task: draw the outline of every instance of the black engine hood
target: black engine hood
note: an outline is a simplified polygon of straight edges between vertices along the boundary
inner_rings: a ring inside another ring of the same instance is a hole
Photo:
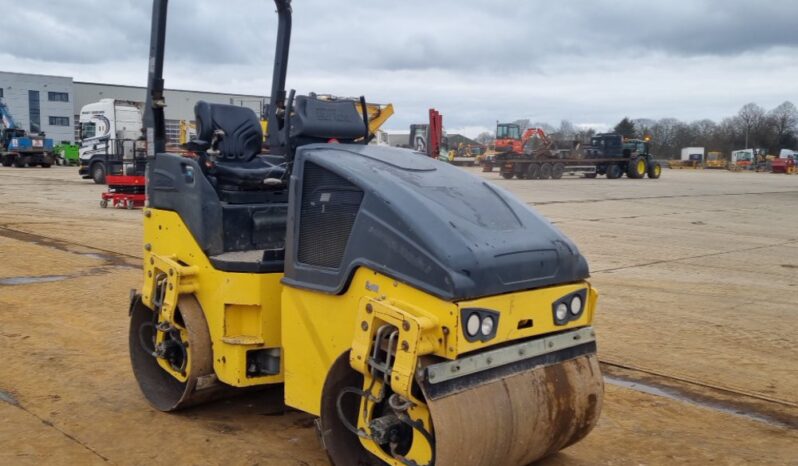
[[[378,146],[323,144],[303,146],[297,152],[291,183],[289,211],[294,218],[288,222],[285,281],[289,285],[336,293],[343,291],[356,268],[365,266],[447,300],[461,300],[578,281],[587,278],[589,274],[587,262],[572,242],[548,221],[506,191],[458,168],[409,150]],[[329,186],[317,180],[317,175],[305,176],[308,169],[333,173],[332,177],[350,183],[363,192],[338,267],[312,265],[299,260],[298,249],[302,240],[305,248],[314,238],[302,232],[302,197],[318,196],[310,205],[318,206],[318,201],[330,200]]]

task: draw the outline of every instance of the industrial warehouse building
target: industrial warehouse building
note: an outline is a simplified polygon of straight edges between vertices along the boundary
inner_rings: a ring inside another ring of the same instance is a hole
[[[70,77],[7,72],[0,71],[0,96],[8,107],[18,126],[33,133],[43,132],[57,142],[64,141],[75,142],[78,138],[78,124],[80,109],[85,105],[107,98],[145,102],[146,87],[75,81]],[[165,111],[167,136],[173,140],[177,140],[180,120],[194,121],[193,107],[197,101],[202,100],[213,103],[229,104],[249,107],[260,117],[268,98],[264,96],[167,89],[165,93],[167,104]]]

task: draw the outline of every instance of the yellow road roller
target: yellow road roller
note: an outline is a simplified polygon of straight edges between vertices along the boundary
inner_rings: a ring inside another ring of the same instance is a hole
[[[195,105],[197,137],[187,144],[199,157],[189,158],[165,152],[163,72],[167,0],[154,0],[144,134],[148,153],[142,289],[131,296],[129,346],[133,371],[144,396],[157,410],[174,411],[257,387],[282,384],[285,404],[318,417],[321,444],[335,465],[524,465],[580,441],[595,426],[602,407],[603,387],[592,324],[598,294],[587,281],[588,265],[574,244],[546,220],[505,191],[462,170],[409,150],[371,145],[366,99],[337,101],[285,91],[291,24],[291,0],[275,0],[279,18],[268,124],[269,153],[261,153],[262,131],[258,116],[246,107],[199,102]]]

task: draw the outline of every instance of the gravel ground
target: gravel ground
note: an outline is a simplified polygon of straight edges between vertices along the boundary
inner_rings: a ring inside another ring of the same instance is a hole
[[[710,171],[665,170],[660,180],[565,179],[554,181],[509,180],[472,168],[466,169],[511,191],[541,212],[577,243],[590,262],[594,283],[601,293],[597,318],[600,354],[608,381],[604,412],[597,428],[586,440],[544,461],[548,464],[798,464],[798,341],[795,336],[798,322],[798,176]],[[136,386],[127,359],[127,302],[129,290],[140,285],[141,212],[99,208],[101,187],[80,179],[75,168],[53,167],[49,169],[0,168],[0,420],[0,464],[182,463],[201,464],[327,464],[308,415],[282,408],[279,387],[253,396],[219,402],[172,416],[155,412],[145,403]]]

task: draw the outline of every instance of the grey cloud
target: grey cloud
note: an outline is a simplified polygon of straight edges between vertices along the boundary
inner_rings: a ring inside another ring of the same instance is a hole
[[[95,63],[138,52],[137,45],[141,42],[135,27],[148,19],[148,13],[133,2],[113,2],[113,7],[109,8],[112,3],[91,0],[57,1],[29,0],[18,2],[14,0],[0,0],[0,9],[4,12],[2,31],[2,47],[0,51],[20,58],[71,63]]]
[[[26,0],[24,8],[13,8],[14,16],[12,20],[4,19],[2,52],[21,58],[67,63],[95,63],[147,57],[152,2],[137,0],[73,0],[64,2],[51,0]],[[272,19],[272,7],[268,2],[247,0],[207,1],[174,0],[170,2],[167,53],[173,60],[212,64],[250,63],[254,60],[250,52],[267,39],[262,25],[265,18]],[[0,0],[3,11],[13,11],[7,3],[16,0]]]
[[[744,102],[755,101],[767,107],[798,95],[796,52],[798,41],[793,19],[798,17],[798,1],[693,0],[642,2],[635,0],[578,0],[555,2],[512,0],[294,0],[294,30],[288,84],[302,91],[334,92],[343,95],[367,95],[371,100],[394,103],[398,113],[389,121],[390,128],[404,128],[410,122],[423,121],[429,105],[441,109],[449,126],[493,126],[496,121],[523,118],[556,123],[565,117],[577,123],[597,122],[613,123],[624,116],[641,117],[718,118],[735,112]],[[70,75],[82,80],[98,80],[143,85],[148,47],[151,5],[150,0],[24,0],[25,8],[15,8],[21,0],[0,0],[2,11],[16,11],[14,20],[5,19],[0,52],[5,70]],[[166,86],[234,92],[268,93],[277,21],[272,0],[171,0],[167,41]]]
[[[614,3],[616,8],[606,8],[606,2],[591,2],[587,4],[579,17],[586,40],[622,51],[632,48],[661,51],[684,55],[721,55],[734,54],[777,46],[798,46],[798,35],[790,31],[795,31],[795,19],[798,15],[798,3],[790,1],[743,1],[739,0],[723,1],[698,0],[694,1],[645,3],[626,0]]]
[[[530,1],[485,1],[435,2],[410,0],[402,2],[384,1],[356,2],[347,26],[331,19],[342,7],[335,1],[297,3],[296,12],[306,9],[315,13],[297,18],[297,29],[311,32],[310,37],[337,44],[338,48],[330,48],[315,61],[328,66],[345,60],[353,53],[362,52],[364,67],[384,69],[419,69],[436,68],[468,70],[481,67],[499,72],[546,70],[548,63],[565,57],[577,60],[623,60],[654,52],[684,56],[701,55],[728,55],[780,46],[798,46],[798,34],[792,33],[798,12],[798,2],[788,1],[693,0],[648,2],[621,0],[552,2]],[[299,39],[302,59],[313,54],[315,44]]]
[[[348,0],[343,2],[327,0],[295,0],[294,49],[292,61],[306,68],[428,69],[433,68],[505,72],[520,71],[545,71],[547,63],[566,57],[582,60],[630,57],[654,51],[683,55],[706,54],[731,54],[777,46],[798,46],[794,20],[798,15],[798,1],[689,0],[640,3],[634,0],[574,1],[567,2],[511,1]],[[4,23],[5,52],[21,57],[60,62],[95,63],[125,57],[146,56],[151,2],[139,0],[75,0],[67,2],[48,0],[26,0],[24,9],[14,8],[16,19]],[[168,45],[169,57],[205,65],[257,63],[272,56],[275,17],[270,0],[187,1],[171,0]],[[15,0],[0,0],[1,5]]]

